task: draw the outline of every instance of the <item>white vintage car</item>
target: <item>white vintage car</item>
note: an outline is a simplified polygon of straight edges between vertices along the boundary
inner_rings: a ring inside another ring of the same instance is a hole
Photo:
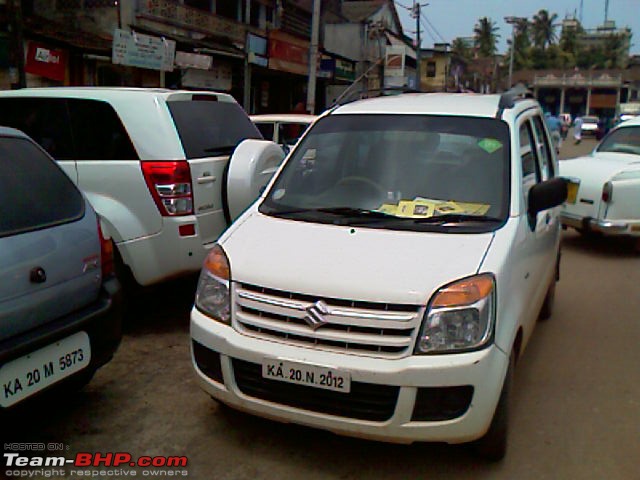
[[[583,233],[595,231],[606,234],[634,236],[640,238],[640,118],[636,118],[620,124],[607,135],[590,155],[560,162],[560,174],[569,180],[568,191],[568,199],[563,208],[561,219],[563,225],[575,228]]]

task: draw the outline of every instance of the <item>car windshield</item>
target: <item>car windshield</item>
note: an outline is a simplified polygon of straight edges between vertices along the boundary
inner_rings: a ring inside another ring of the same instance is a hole
[[[374,228],[423,229],[462,227],[485,231],[497,228],[506,218],[508,210],[509,160],[509,132],[507,124],[497,119],[444,116],[363,114],[357,115],[330,115],[318,121],[300,143],[274,183],[260,209],[265,214],[312,222],[360,224]]]
[[[633,127],[621,127],[611,132],[602,142],[597,149],[598,152],[628,153],[633,154],[640,155],[640,126]]]

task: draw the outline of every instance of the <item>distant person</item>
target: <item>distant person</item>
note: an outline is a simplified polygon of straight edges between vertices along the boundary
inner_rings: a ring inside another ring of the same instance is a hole
[[[560,119],[554,115],[549,112],[545,113],[545,120],[548,128],[550,132],[551,136],[556,152],[559,153],[562,141],[561,130],[562,125]]]
[[[574,122],[574,133],[575,145],[580,144],[581,142],[581,138],[582,134],[581,129],[583,122],[582,117],[578,116],[577,116]]]

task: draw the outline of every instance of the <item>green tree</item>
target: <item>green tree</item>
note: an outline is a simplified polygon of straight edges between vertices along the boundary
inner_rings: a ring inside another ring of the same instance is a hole
[[[463,59],[468,60],[472,58],[472,52],[467,42],[462,38],[458,37],[453,40],[451,48],[452,53],[458,56]]]
[[[474,26],[474,42],[480,56],[485,57],[492,57],[496,52],[496,45],[497,41],[500,36],[497,32],[498,28],[492,20],[487,17],[484,17],[479,19],[478,23]]]
[[[531,25],[529,21],[525,19],[521,19],[515,24],[514,43],[514,70],[531,68],[532,64],[530,56],[531,44]],[[510,55],[510,51],[507,53]]]
[[[532,33],[534,45],[544,51],[546,50],[547,46],[552,44],[556,41],[555,27],[554,23],[557,19],[557,14],[549,15],[548,11],[542,8],[538,13],[534,15],[532,25]]]

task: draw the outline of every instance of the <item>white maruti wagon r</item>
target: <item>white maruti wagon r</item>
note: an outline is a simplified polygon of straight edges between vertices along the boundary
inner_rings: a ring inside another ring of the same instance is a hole
[[[258,200],[238,217],[205,259],[191,318],[192,359],[203,389],[226,405],[268,418],[316,427],[342,434],[393,442],[440,441],[451,443],[473,442],[482,456],[499,460],[506,452],[507,413],[513,370],[539,317],[550,317],[559,267],[559,207],[567,198],[567,183],[557,176],[557,160],[538,103],[515,91],[499,95],[441,94],[407,94],[359,101],[333,109],[319,118],[290,154]],[[243,141],[246,151],[255,142],[256,159],[265,142]]]

